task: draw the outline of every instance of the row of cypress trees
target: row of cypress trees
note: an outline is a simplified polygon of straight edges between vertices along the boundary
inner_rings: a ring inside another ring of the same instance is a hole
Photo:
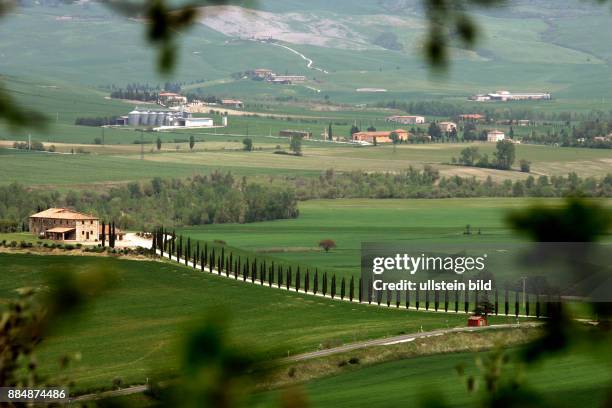
[[[327,272],[319,273],[318,269],[313,270],[283,265],[254,257],[236,256],[231,252],[227,253],[223,247],[219,251],[214,247],[209,250],[207,242],[201,248],[199,240],[193,245],[189,236],[185,242],[181,235],[159,228],[153,233],[152,254],[160,250],[161,255],[190,266],[236,279],[264,285],[315,294],[330,295],[332,299],[337,297],[370,304],[375,303],[380,306],[384,301],[389,308],[393,304],[400,309],[402,302],[402,291],[378,291],[374,293],[371,279],[366,288],[361,277],[356,283],[353,276],[348,280],[344,277],[338,282],[335,274],[329,276]],[[510,291],[506,288],[504,293],[503,312],[501,309],[499,293],[496,288],[494,292],[494,302],[489,302],[488,297],[475,292],[473,302],[470,301],[470,292],[466,290],[460,303],[460,291],[455,291],[452,302],[449,291],[415,291],[414,307],[418,310],[450,311],[459,312],[461,306],[465,313],[470,313],[470,306],[483,314],[499,314],[510,315],[510,307],[512,303],[514,315],[518,317],[520,313],[520,303],[519,292],[514,292],[514,303],[510,298]],[[554,304],[542,302],[538,294],[535,303],[535,316],[539,317],[546,314],[542,306]],[[411,294],[407,290],[403,298],[405,309],[411,306]],[[529,296],[527,296],[524,310],[526,315],[531,314]]]

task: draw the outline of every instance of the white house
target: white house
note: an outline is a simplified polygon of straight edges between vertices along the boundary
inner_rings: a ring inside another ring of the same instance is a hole
[[[487,141],[490,142],[496,142],[501,141],[505,139],[505,135],[504,132],[497,130],[487,131]]]

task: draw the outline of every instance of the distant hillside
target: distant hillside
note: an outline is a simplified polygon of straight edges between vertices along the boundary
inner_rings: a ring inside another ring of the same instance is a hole
[[[378,100],[464,98],[473,93],[499,89],[545,91],[552,92],[556,100],[570,104],[577,100],[591,107],[605,108],[604,101],[612,96],[611,72],[612,50],[606,42],[612,32],[612,18],[607,8],[572,0],[515,0],[507,8],[478,10],[476,16],[485,36],[473,51],[454,48],[452,68],[446,77],[432,78],[422,59],[421,46],[426,27],[419,0],[309,1],[260,0],[251,10],[238,7],[203,7],[200,23],[180,36],[180,62],[171,80],[186,82],[203,79],[200,88],[211,94],[264,98],[286,97],[322,99],[326,96],[337,102],[364,103]],[[27,6],[0,21],[0,72],[33,78],[55,78],[92,86],[138,82],[160,83],[168,79],[158,77],[154,68],[155,54],[143,40],[143,23],[112,14],[108,9],[94,3],[68,5],[48,0],[41,5],[22,0]],[[303,85],[278,86],[246,80],[236,74],[258,68],[268,68],[277,72],[307,76]],[[360,88],[386,89],[384,93],[355,92]]]

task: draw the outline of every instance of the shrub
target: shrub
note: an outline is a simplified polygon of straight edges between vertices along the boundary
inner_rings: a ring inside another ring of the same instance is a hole
[[[532,163],[526,160],[522,159],[520,162],[520,171],[522,172],[529,173],[530,171],[530,164]]]

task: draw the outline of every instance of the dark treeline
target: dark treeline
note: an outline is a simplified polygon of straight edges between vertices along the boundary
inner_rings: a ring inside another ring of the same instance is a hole
[[[162,223],[166,225],[198,225],[214,223],[243,223],[297,217],[298,213],[296,197],[292,189],[288,187],[250,183],[245,178],[237,179],[230,174],[213,173],[207,176],[196,176],[186,179],[172,179],[166,180],[155,178],[148,182],[135,182],[111,188],[107,191],[70,191],[64,194],[54,191],[31,190],[17,184],[0,187],[0,219],[21,225],[34,212],[51,207],[69,207],[77,210],[94,214],[105,220],[116,220],[117,227],[148,230]]]
[[[465,197],[563,197],[567,196],[612,197],[612,173],[600,179],[591,177],[582,178],[573,173],[566,176],[540,176],[536,178],[530,176],[523,180],[506,180],[498,182],[489,177],[483,181],[472,177],[441,177],[438,171],[430,166],[425,166],[422,171],[413,168],[397,173],[374,173],[354,172],[337,174],[332,170],[327,171],[317,179],[302,178],[295,181],[297,198],[301,200],[320,198],[442,198]]]
[[[442,198],[465,197],[557,197],[573,196],[594,197],[612,197],[612,174],[599,178],[582,178],[573,173],[566,176],[529,176],[523,180],[492,181],[491,177],[481,180],[471,177],[441,177],[438,170],[426,165],[422,171],[412,168],[396,173],[367,173],[361,172],[339,173],[329,170],[318,177],[269,177],[265,182],[236,178],[230,174],[214,173],[207,176],[200,175],[185,179],[154,179],[147,182],[135,182],[101,191],[83,190],[66,192],[31,190],[17,184],[0,187],[0,220],[21,226],[33,212],[51,207],[68,207],[95,214],[103,219],[116,221],[118,228],[150,231],[159,224],[178,226],[218,223],[245,223],[278,219],[294,218],[298,216],[297,201],[322,198]]]
[[[91,126],[96,127],[108,125],[114,125],[117,121],[117,117],[77,117],[75,120],[75,125],[84,126]]]

